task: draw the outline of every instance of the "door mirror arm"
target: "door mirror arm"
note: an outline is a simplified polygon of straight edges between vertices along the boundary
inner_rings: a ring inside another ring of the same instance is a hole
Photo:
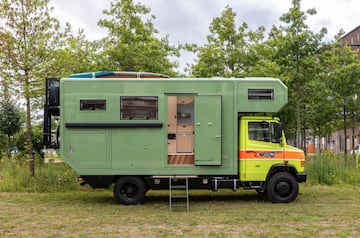
[[[277,127],[277,133],[279,140],[281,146],[284,146],[283,139],[283,134],[282,123],[280,122],[278,122]]]

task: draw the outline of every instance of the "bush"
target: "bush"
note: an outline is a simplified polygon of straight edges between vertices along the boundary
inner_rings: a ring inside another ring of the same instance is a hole
[[[359,160],[353,156],[349,156],[346,160],[343,155],[337,155],[326,154],[322,155],[318,155],[311,157],[307,158],[306,167],[306,171],[308,175],[308,182],[315,184],[324,184],[328,185],[348,183],[349,184],[356,184],[360,183],[359,164]]]
[[[77,175],[66,163],[52,163],[46,164],[40,163],[40,156],[37,155],[35,161],[35,176],[31,178],[29,170],[29,164],[27,160],[24,156],[18,156],[14,158],[10,158],[4,157],[0,159],[0,191],[13,192],[60,192],[79,189],[79,185],[77,181]]]

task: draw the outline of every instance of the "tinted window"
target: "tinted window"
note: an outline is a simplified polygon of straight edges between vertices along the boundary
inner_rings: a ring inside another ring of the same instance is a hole
[[[88,100],[89,99],[85,100],[80,100],[80,110],[106,110],[106,100],[102,99],[94,99]]]
[[[120,118],[123,120],[156,120],[158,116],[158,97],[150,96],[125,96],[120,98],[120,106],[121,104],[120,113]]]
[[[272,89],[248,89],[248,100],[274,100],[274,90]]]
[[[249,122],[248,126],[249,134],[249,139],[252,140],[268,142],[270,141],[270,136],[269,123],[267,122]]]
[[[264,122],[249,122],[248,125],[248,129],[249,139],[252,140],[265,142],[280,143],[280,139],[278,133],[277,123],[271,122],[271,123],[263,121]]]

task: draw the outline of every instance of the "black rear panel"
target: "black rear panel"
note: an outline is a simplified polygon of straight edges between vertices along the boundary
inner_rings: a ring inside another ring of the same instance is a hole
[[[53,149],[59,148],[59,129],[58,125],[59,121],[58,121],[60,114],[60,84],[59,86],[60,78],[47,78],[46,81],[45,103],[44,108],[44,116],[43,139],[43,143],[46,148],[55,148]]]

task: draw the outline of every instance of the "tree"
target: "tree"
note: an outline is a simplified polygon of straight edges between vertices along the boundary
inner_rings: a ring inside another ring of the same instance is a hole
[[[307,15],[312,15],[316,14],[316,9],[311,9],[304,12],[300,10],[300,0],[292,0],[292,6],[288,12],[283,14],[280,19],[285,25],[278,27],[273,27],[269,35],[269,43],[275,52],[273,60],[280,66],[280,74],[289,88],[289,102],[286,109],[291,115],[295,114],[296,141],[296,145],[305,148],[306,133],[306,120],[309,116],[307,110],[309,102],[315,101],[311,97],[311,87],[312,81],[318,79],[321,68],[317,63],[317,53],[323,44],[321,42],[327,30],[324,28],[318,33],[311,32],[306,24]],[[293,116],[286,116],[289,118]]]
[[[236,14],[228,5],[219,17],[214,18],[209,28],[210,34],[207,38],[208,43],[200,48],[193,45],[187,45],[189,49],[198,53],[198,59],[192,68],[194,76],[199,77],[211,77],[215,76],[232,77],[237,77],[245,75],[263,76],[273,74],[277,71],[275,64],[269,61],[270,57],[266,56],[269,54],[268,48],[263,44],[264,38],[264,33],[265,29],[261,27],[254,31],[248,30],[248,25],[244,22],[241,26],[237,28],[235,21]]]
[[[342,46],[338,43],[334,49],[333,47],[333,54],[335,54],[335,61],[333,62],[335,66],[329,78],[330,80],[329,85],[332,91],[334,98],[334,102],[337,102],[338,109],[337,114],[342,116],[342,125],[344,131],[344,135],[345,157],[347,154],[347,128],[351,127],[350,124],[350,119],[353,123],[351,124],[354,125],[357,115],[359,111],[359,100],[358,96],[360,95],[360,64],[357,58],[357,54],[347,47]]]
[[[306,122],[306,127],[310,129],[312,135],[318,138],[318,143],[320,143],[320,138],[328,138],[336,127],[337,125],[336,120],[338,109],[335,102],[333,94],[330,88],[327,84],[328,79],[329,80],[328,76],[323,75],[319,80],[315,80],[311,81],[309,85],[311,98],[307,103],[306,114],[307,115]],[[320,144],[318,144],[318,148],[321,148]],[[319,153],[321,152],[319,149]]]
[[[142,19],[150,13],[150,9],[139,3],[134,5],[132,0],[116,0],[111,3],[111,9],[102,12],[110,18],[102,19],[98,22],[99,27],[108,28],[109,35],[102,40],[103,48],[103,55],[102,60],[104,62],[104,68],[111,70],[134,71],[145,71],[170,75],[175,75],[173,68],[178,65],[174,62],[170,62],[168,57],[173,56],[178,56],[179,52],[177,48],[169,45],[168,36],[159,40],[155,36],[158,32],[154,27],[152,21],[156,17],[152,15],[144,23]]]
[[[30,175],[34,177],[34,161],[32,137],[32,113],[42,100],[38,100],[43,88],[43,79],[46,73],[46,64],[50,60],[48,52],[56,45],[54,41],[59,25],[58,21],[50,16],[51,9],[47,8],[49,0],[2,0],[0,3],[0,20],[1,24],[0,31],[0,51],[5,52],[6,56],[2,60],[4,64],[0,66],[3,73],[8,78],[12,78],[15,87],[19,89],[20,100],[24,100],[26,109],[27,150],[29,158]]]
[[[10,152],[11,141],[11,137],[20,130],[21,126],[21,118],[19,110],[16,108],[14,104],[9,101],[5,101],[1,103],[0,108],[0,132],[7,136],[7,151]]]
[[[100,49],[99,42],[94,41],[94,42],[87,40],[83,30],[79,29],[75,36],[70,32],[72,32],[71,25],[67,22],[65,32],[61,34],[59,41],[59,47],[48,53],[52,53],[52,60],[49,64],[48,71],[48,77],[66,77],[71,74],[78,73],[96,71],[107,70],[103,66],[100,56],[99,47]]]
[[[0,76],[0,87],[1,91],[0,92],[0,97],[4,100],[2,101],[7,101],[11,99],[11,83],[12,79],[7,76],[8,75],[2,74]],[[7,67],[6,62],[7,62],[6,55],[7,57],[6,51],[2,50],[0,50],[0,67],[3,72],[5,72],[7,71]],[[2,45],[0,41],[0,43],[0,49],[3,47],[1,47]],[[1,41],[2,37],[0,34],[0,39]]]

